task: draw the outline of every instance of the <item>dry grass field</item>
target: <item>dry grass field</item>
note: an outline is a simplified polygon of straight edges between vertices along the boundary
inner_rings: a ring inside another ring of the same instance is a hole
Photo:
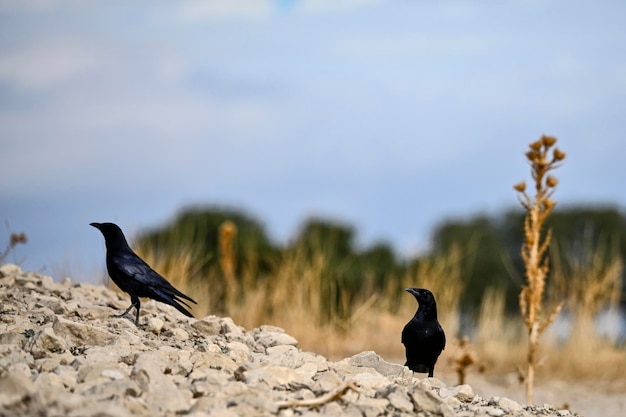
[[[528,156],[537,196],[526,196],[525,184],[517,184],[514,189],[522,195],[520,201],[529,213],[525,226],[527,282],[523,288],[520,306],[505,306],[505,293],[497,288],[489,288],[483,295],[480,312],[469,320],[462,320],[461,299],[465,290],[460,259],[466,255],[454,246],[449,252],[421,263],[417,270],[402,277],[394,276],[383,290],[376,289],[365,275],[358,293],[349,300],[341,289],[341,283],[327,279],[331,261],[322,253],[306,256],[297,250],[284,254],[275,273],[265,277],[252,267],[235,271],[231,239],[237,238],[229,224],[220,232],[220,270],[199,279],[198,253],[192,248],[181,248],[169,257],[159,256],[158,249],[145,245],[136,249],[142,257],[176,286],[199,301],[193,312],[198,317],[216,313],[227,315],[248,329],[267,323],[279,326],[298,339],[302,349],[320,353],[330,358],[341,358],[371,349],[391,361],[404,362],[404,351],[399,339],[402,329],[417,308],[414,298],[402,290],[407,287],[422,287],[430,289],[436,297],[440,320],[447,334],[448,344],[438,362],[436,375],[452,383],[462,378],[509,387],[522,395],[531,351],[538,398],[542,398],[547,381],[568,381],[573,384],[596,382],[602,393],[624,395],[626,391],[626,349],[596,332],[592,320],[604,309],[618,309],[623,263],[618,251],[608,245],[584,248],[585,256],[564,264],[550,264],[545,260],[558,246],[548,246],[551,237],[541,226],[555,204],[552,195],[558,182],[546,173],[555,165],[546,168],[532,149],[546,157],[554,141],[542,139],[530,145]],[[554,318],[569,322],[569,334],[564,337],[549,325]],[[559,162],[566,156],[555,148],[552,162]],[[512,316],[511,311],[521,308],[522,314]],[[564,402],[571,401],[572,395],[564,395]],[[535,345],[529,350],[530,338]],[[215,312],[218,301],[221,311]]]

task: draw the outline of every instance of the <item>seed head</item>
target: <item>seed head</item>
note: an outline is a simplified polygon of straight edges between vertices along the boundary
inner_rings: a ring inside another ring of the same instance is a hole
[[[546,179],[546,183],[547,187],[556,187],[556,186],[558,183],[558,181],[556,177],[552,176],[548,176]]]
[[[527,151],[525,155],[527,158],[531,163],[535,163],[540,157],[539,153],[535,151]]]
[[[542,143],[541,139],[530,144],[529,147],[534,151],[538,151],[540,150],[542,145]]]
[[[553,152],[553,155],[554,161],[560,161],[564,159],[565,159],[566,155],[565,153],[561,151],[557,148],[555,148]]]
[[[546,211],[548,211],[552,209],[556,204],[554,200],[549,199],[545,199],[543,202],[543,209]]]
[[[10,238],[10,246],[13,247],[20,243],[23,244],[27,243],[28,240],[26,234],[22,232],[23,233],[11,233]]]
[[[526,187],[526,185],[525,181],[522,181],[522,182],[515,184],[514,187],[515,190],[521,193],[525,191]]]
[[[550,136],[544,136],[546,135],[542,136],[541,141],[546,147],[547,148],[551,147],[558,140],[554,137]]]

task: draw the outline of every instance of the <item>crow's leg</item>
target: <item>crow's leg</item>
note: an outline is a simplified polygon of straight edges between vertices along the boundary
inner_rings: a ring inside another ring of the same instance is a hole
[[[133,296],[132,298],[131,296],[131,301],[132,301],[136,308],[136,312],[135,321],[136,326],[139,327],[139,323],[140,305],[140,300],[137,296]]]
[[[115,315],[112,315],[112,317],[117,318],[125,317],[130,311],[134,306],[136,309],[136,313],[135,324],[138,325],[139,311],[140,305],[140,301],[138,297],[132,296],[131,299],[131,304],[123,313]]]
[[[434,369],[435,365],[434,364],[429,367],[428,377],[431,377],[432,378],[434,374]]]
[[[112,315],[111,317],[116,318],[120,318],[126,316],[129,312],[134,306],[134,303],[132,303],[123,313],[119,314]]]

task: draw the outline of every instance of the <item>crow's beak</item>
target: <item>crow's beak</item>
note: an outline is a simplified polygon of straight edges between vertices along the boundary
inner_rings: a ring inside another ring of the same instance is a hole
[[[418,299],[418,300],[426,296],[427,293],[425,289],[421,288],[407,288],[406,291],[408,292]]]
[[[100,223],[92,222],[94,223],[90,223],[90,226],[92,226],[100,230]]]

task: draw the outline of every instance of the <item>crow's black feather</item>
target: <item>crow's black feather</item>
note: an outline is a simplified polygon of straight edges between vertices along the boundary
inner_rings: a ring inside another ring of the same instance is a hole
[[[407,323],[402,332],[402,336],[401,340],[405,347],[407,361],[405,365],[414,372],[427,373],[429,377],[433,377],[435,364],[446,343],[445,334],[437,319],[437,311],[436,302],[432,292],[426,289],[414,288],[407,288],[406,291],[412,294],[418,302],[418,308],[413,318]]]
[[[186,316],[193,317],[191,313],[180,304],[190,307],[183,299],[196,304],[194,300],[175,288],[164,278],[152,269],[149,265],[133,252],[126,240],[121,229],[115,223],[90,223],[90,225],[100,230],[104,237],[106,246],[106,264],[109,275],[115,284],[122,290],[131,296],[131,305],[121,316],[127,314],[134,306],[136,310],[135,322],[138,326],[139,318],[140,302],[139,297],[147,297],[173,306]]]

